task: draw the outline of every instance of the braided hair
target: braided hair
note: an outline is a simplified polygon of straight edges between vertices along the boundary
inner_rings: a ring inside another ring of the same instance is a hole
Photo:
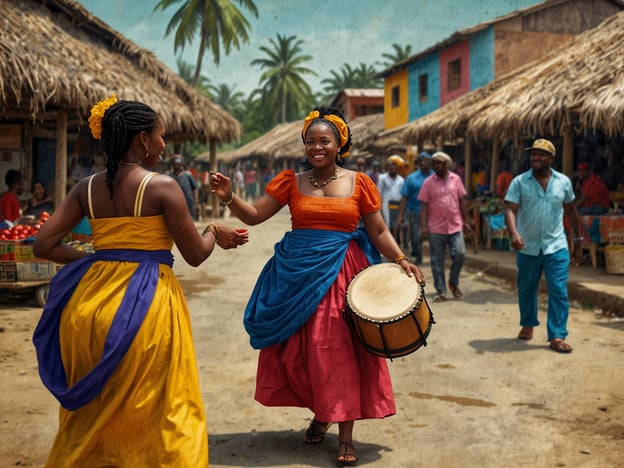
[[[319,116],[312,121],[306,130],[306,134],[310,127],[319,124],[323,124],[328,126],[331,130],[340,146],[340,148],[336,156],[336,164],[341,167],[345,164],[345,158],[341,155],[346,154],[350,151],[352,144],[352,140],[351,131],[343,114],[337,109],[333,107],[327,107],[324,106],[320,107],[315,107],[313,111],[319,111]],[[331,121],[324,118],[324,117],[329,115],[336,116],[344,122],[348,131],[348,138],[345,144],[341,144],[340,133],[335,125]],[[304,158],[301,162],[305,169],[312,166],[310,166],[306,158]],[[305,144],[305,135],[302,135],[302,138]]]
[[[121,159],[129,150],[134,137],[142,131],[149,133],[153,132],[157,126],[160,118],[156,112],[146,104],[136,101],[130,101],[120,100],[107,109],[102,119],[102,135],[101,139],[107,158],[106,165],[107,171],[106,182],[112,200],[113,194],[113,184]]]

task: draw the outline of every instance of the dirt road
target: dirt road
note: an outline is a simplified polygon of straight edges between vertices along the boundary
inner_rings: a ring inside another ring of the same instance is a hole
[[[380,467],[600,467],[624,466],[624,321],[576,308],[571,309],[568,340],[575,348],[571,355],[557,354],[547,348],[544,312],[540,317],[542,323],[531,342],[517,341],[518,321],[517,302],[512,286],[498,279],[465,269],[462,279],[464,299],[431,305],[436,319],[427,347],[390,363],[398,413],[389,419],[357,422],[354,434],[361,466]],[[258,273],[289,224],[289,215],[284,211],[266,224],[251,228],[251,244],[231,252],[219,251],[200,268],[189,268],[180,258],[174,267],[186,293],[193,318],[194,334],[208,419],[211,467],[333,467],[337,449],[337,427],[332,427],[325,442],[317,446],[306,446],[301,438],[311,416],[307,410],[295,408],[264,408],[253,400],[257,352],[250,348],[241,321],[242,311]],[[56,430],[57,405],[38,380],[31,335],[40,312],[32,302],[18,302],[4,298],[0,306],[0,466],[43,466]],[[429,265],[422,267],[431,285]]]

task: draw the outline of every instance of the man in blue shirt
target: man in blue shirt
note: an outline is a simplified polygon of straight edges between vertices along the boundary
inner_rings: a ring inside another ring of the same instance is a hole
[[[551,349],[567,354],[573,349],[566,341],[569,304],[567,287],[570,259],[563,221],[564,211],[575,235],[571,263],[578,266],[582,253],[581,223],[574,201],[575,197],[572,183],[566,175],[551,169],[556,153],[553,143],[545,139],[538,139],[526,150],[530,151],[530,170],[519,175],[513,179],[505,197],[505,218],[510,237],[510,245],[517,253],[518,276],[517,281],[521,330],[518,339],[532,339],[534,327],[539,325],[538,316],[538,292],[542,270],[546,279],[548,294],[547,333]]]
[[[431,167],[431,154],[424,151],[418,154],[418,161],[419,169],[413,172],[406,178],[401,191],[401,196],[398,219],[399,230],[403,229],[406,207],[407,209],[407,216],[410,229],[411,255],[413,264],[420,265],[422,262],[422,241],[420,225],[420,203],[418,196],[424,180],[432,174]]]

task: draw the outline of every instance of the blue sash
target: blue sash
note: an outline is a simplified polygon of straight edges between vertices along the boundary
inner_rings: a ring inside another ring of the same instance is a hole
[[[313,229],[297,229],[286,233],[282,240],[275,245],[274,255],[264,267],[257,281],[244,314],[244,326],[250,337],[251,346],[256,349],[261,349],[286,340],[308,320],[336,278],[341,267],[350,241],[355,240],[364,252],[370,264],[380,263],[381,258],[363,229],[359,229],[353,232],[343,232]]]
[[[63,267],[52,279],[48,299],[39,322],[35,330],[33,338],[39,364],[39,374],[44,384],[66,410],[75,410],[91,402],[99,393],[127,352],[152,302],[159,276],[159,263],[173,266],[173,256],[169,250],[148,251],[129,249],[113,249],[98,251]],[[90,266],[97,261],[123,261],[139,263],[129,282],[123,299],[111,324],[107,335],[101,360],[89,373],[69,388],[62,360],[59,335],[61,312]]]

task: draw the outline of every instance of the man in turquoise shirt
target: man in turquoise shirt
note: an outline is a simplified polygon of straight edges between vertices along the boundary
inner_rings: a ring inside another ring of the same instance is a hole
[[[530,170],[519,175],[513,179],[505,197],[505,218],[510,237],[510,245],[517,253],[518,276],[517,280],[521,330],[518,339],[532,339],[534,327],[539,325],[538,316],[538,295],[540,278],[543,270],[546,281],[548,293],[547,334],[551,349],[564,353],[572,352],[572,347],[566,342],[569,307],[567,287],[570,259],[563,221],[564,211],[574,232],[574,243],[571,264],[578,265],[582,254],[582,243],[580,218],[574,202],[575,196],[569,177],[551,168],[556,152],[554,144],[547,139],[537,139],[531,147],[526,148],[530,153]]]

